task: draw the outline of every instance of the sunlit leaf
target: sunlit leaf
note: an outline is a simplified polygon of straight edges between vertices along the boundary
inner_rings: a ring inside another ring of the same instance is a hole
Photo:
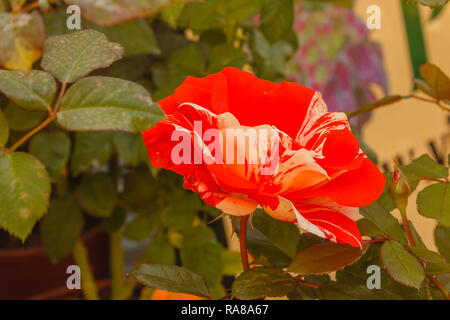
[[[440,7],[444,6],[448,1],[449,0],[409,0],[407,1],[418,3],[422,5],[428,6],[433,8]]]
[[[424,82],[421,82],[421,89],[425,91],[428,94],[434,97],[439,100],[450,100],[450,80],[448,76],[437,66],[428,62],[427,64],[420,66],[420,75]]]
[[[127,80],[105,77],[98,77],[97,76],[83,79],[74,84],[67,92],[61,104],[60,111],[57,116],[58,123],[68,130],[80,131],[105,130],[113,130],[126,131],[136,133],[149,128],[164,117],[163,113],[157,104],[153,104],[150,95],[145,88],[137,84]]]
[[[417,257],[423,260],[428,262],[432,262],[436,263],[437,262],[444,262],[444,258],[440,255],[437,253],[427,249],[414,246],[407,246],[407,250],[409,251]]]
[[[41,64],[42,68],[53,75],[63,83],[71,83],[85,76],[94,70],[107,67],[122,57],[124,49],[120,44],[109,42],[103,33],[93,30],[85,30],[69,34],[50,37],[45,41],[44,55]]]
[[[426,217],[437,219],[443,226],[450,227],[450,190],[449,183],[444,182],[440,183],[433,184],[420,191],[417,198],[417,209],[420,214]]]
[[[49,202],[50,190],[50,180],[44,166],[35,158],[31,155],[26,153],[19,152],[0,156],[0,227],[4,229],[13,235],[23,240],[27,238],[36,222],[46,213]]]
[[[31,111],[46,110],[50,110],[56,91],[56,83],[53,77],[46,72],[34,70],[28,73],[17,71],[12,71],[0,70],[0,92],[4,93],[4,94],[18,106]]]
[[[450,263],[442,262],[438,263],[427,263],[426,266],[426,274],[429,275],[435,275],[446,274],[450,274]]]
[[[435,242],[436,245],[439,251],[445,258],[449,263],[450,261],[450,228],[448,227],[441,226],[437,226],[434,232]]]
[[[419,289],[425,278],[425,272],[419,260],[405,249],[401,244],[396,241],[387,241],[382,245],[380,253],[381,261],[384,267],[391,277],[402,284]]]
[[[366,219],[370,221],[389,238],[394,239],[402,243],[406,244],[407,242],[402,228],[396,219],[382,206],[378,202],[374,202],[374,203],[366,207],[360,208],[360,212]]]
[[[41,56],[45,38],[45,32],[43,20],[37,11],[33,11],[31,14],[23,13],[0,13],[0,66],[7,69],[14,70],[19,70],[26,71],[31,70],[33,63],[38,60]]]

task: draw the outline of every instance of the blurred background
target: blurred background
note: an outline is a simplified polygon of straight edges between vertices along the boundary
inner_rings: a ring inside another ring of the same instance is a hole
[[[271,81],[294,81],[322,92],[330,111],[352,111],[389,95],[409,95],[415,91],[414,79],[420,77],[419,66],[429,61],[440,67],[446,75],[450,73],[450,7],[435,9],[401,0],[221,0],[187,1],[178,0],[138,1],[50,0],[46,1],[0,0],[0,66],[5,69],[27,71],[40,68],[44,40],[49,37],[78,31],[68,29],[66,22],[76,11],[66,12],[68,5],[78,5],[81,9],[81,29],[96,29],[105,34],[108,40],[122,44],[125,49],[124,57],[108,68],[97,70],[93,74],[130,80],[144,86],[155,102],[170,95],[187,76],[205,76],[228,66],[241,68]],[[49,213],[40,212],[22,235],[0,230],[0,298],[72,298],[65,288],[66,266],[88,257],[99,286],[108,290],[112,282],[123,286],[124,292],[112,292],[112,298],[136,298],[136,283],[124,278],[124,274],[143,262],[182,265],[205,276],[213,291],[213,297],[222,297],[234,276],[241,271],[238,241],[229,219],[214,221],[221,213],[202,203],[198,196],[182,188],[182,178],[174,173],[153,168],[150,163],[139,132],[68,132],[53,123],[17,150],[30,153],[44,164],[50,174],[52,189]],[[405,99],[351,119],[352,129],[364,149],[383,171],[393,171],[393,158],[398,156],[400,164],[408,164],[424,153],[445,166],[450,148],[450,122],[448,113],[427,102],[411,99]],[[0,94],[0,112],[4,114],[10,130],[6,148],[10,146],[45,118],[47,112],[24,110]],[[410,200],[408,214],[429,249],[436,249],[433,234],[437,221],[417,214],[415,196],[428,184],[423,181]],[[17,43],[22,44],[33,58],[23,62],[13,49]],[[76,233],[61,214],[74,211],[79,229]],[[379,24],[370,31],[367,26],[378,20]],[[19,61],[9,62],[9,54]]]

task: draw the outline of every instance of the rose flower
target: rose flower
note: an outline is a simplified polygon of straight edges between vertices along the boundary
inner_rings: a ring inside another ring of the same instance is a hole
[[[384,176],[360,149],[359,144],[351,132],[345,113],[329,113],[320,93],[295,83],[285,82],[279,84],[259,79],[250,73],[234,68],[226,68],[220,72],[203,78],[189,77],[175,90],[174,94],[158,102],[167,117],[152,128],[142,133],[153,167],[169,169],[184,176],[184,187],[196,191],[206,203],[221,210],[226,214],[240,216],[252,214],[258,206],[275,219],[297,223],[301,229],[335,242],[361,247],[362,239],[355,221],[360,217],[358,207],[369,205],[381,195],[385,181]]]

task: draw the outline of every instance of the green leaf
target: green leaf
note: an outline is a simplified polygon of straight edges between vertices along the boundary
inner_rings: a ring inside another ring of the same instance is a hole
[[[74,4],[80,7],[82,16],[86,20],[99,26],[110,26],[123,23],[128,21],[147,17],[158,12],[166,5],[171,2],[168,0],[104,0],[101,3],[90,0],[63,0],[68,5]]]
[[[51,110],[51,105],[54,99],[56,88],[56,83],[54,78],[49,74],[42,71],[34,70],[29,73],[25,73],[20,71],[14,71],[0,70],[0,91],[4,93],[9,99],[19,106],[30,111],[47,110]]]
[[[69,34],[50,37],[46,40],[43,58],[41,64],[42,68],[53,75],[63,83],[71,83],[85,76],[94,70],[107,67],[122,57],[124,49],[120,44],[109,42],[103,34],[94,30],[85,30]]]
[[[100,217],[109,217],[112,213],[116,205],[117,197],[117,191],[113,180],[111,176],[105,173],[96,173],[91,175],[85,175],[76,190],[76,196],[83,210],[93,216]]]
[[[6,107],[5,112],[5,116],[8,122],[10,130],[17,131],[26,131],[31,129],[35,127],[44,120],[47,115],[47,112],[41,111],[33,112],[25,110],[17,106],[13,103],[9,102]]]
[[[401,166],[402,173],[403,172],[409,180],[417,180],[424,177],[427,178],[432,178],[436,179],[448,177],[449,173],[449,169],[446,167],[439,164],[433,161],[426,153],[418,158],[408,165]]]
[[[437,7],[433,9],[429,20],[432,21],[438,18],[441,14],[443,10],[443,7]]]
[[[125,221],[126,217],[126,211],[124,208],[116,206],[116,207],[111,215],[107,218],[103,220],[103,225],[105,229],[106,230],[110,233],[116,232],[120,230],[122,227]]]
[[[47,210],[51,188],[49,178],[44,166],[30,154],[18,152],[0,156],[0,227],[24,241],[30,233],[36,222],[44,215]]]
[[[126,132],[113,132],[113,141],[118,154],[123,161],[128,165],[135,167],[141,162],[142,154],[142,149],[145,148],[143,143],[143,139],[141,134],[133,134]]]
[[[174,29],[176,29],[178,25],[178,21],[181,14],[184,8],[185,4],[186,3],[172,3],[162,9],[161,14],[161,20],[165,22],[169,25]]]
[[[157,238],[152,240],[148,248],[147,253],[148,258],[151,263],[158,264],[165,264],[167,265],[176,263],[176,256],[174,248],[168,239],[164,238]]]
[[[247,58],[247,54],[239,48],[234,47],[224,43],[225,44],[220,44],[213,47],[210,52],[210,63],[208,68],[207,73],[214,73],[219,71],[226,67],[230,66],[240,68],[246,63]]]
[[[423,249],[427,249],[426,245],[424,244],[423,240],[420,235],[417,231],[413,224],[411,220],[408,220],[408,221],[411,231],[412,234],[417,247]]]
[[[355,262],[362,256],[362,252],[360,248],[353,247],[348,245],[338,244],[329,242],[325,243],[317,244],[306,249],[298,251],[288,268],[289,271],[299,273],[303,275],[318,274],[323,274],[339,270]]]
[[[42,242],[51,260],[55,263],[70,254],[83,229],[84,219],[81,210],[76,202],[73,198],[67,198],[52,200],[50,206],[48,213],[41,222],[40,231]]]
[[[204,276],[209,286],[214,287],[219,284],[222,277],[222,255],[221,257],[222,246],[218,243],[212,230],[209,228],[202,226],[189,229],[184,232],[180,253],[180,255],[183,266]]]
[[[383,233],[374,223],[367,219],[361,219],[356,222],[361,235],[364,236],[376,237],[377,236],[383,235]]]
[[[125,203],[131,207],[135,213],[152,213],[158,210],[160,206],[155,199],[161,199],[161,185],[157,183],[147,168],[139,167],[125,176],[123,193],[121,197]]]
[[[281,0],[277,1],[268,1],[265,7],[263,8],[261,16],[261,29],[266,37],[270,43],[274,43],[285,35],[291,30],[294,19],[294,5],[292,0]]]
[[[285,222],[274,219],[269,216],[262,210],[258,210],[251,216],[251,225],[247,225],[247,248],[255,260],[264,260],[269,261],[272,265],[276,265],[281,267],[285,267],[290,263],[296,252],[299,244],[300,236],[298,229],[293,223]]]
[[[363,257],[355,263],[342,269],[336,273],[336,280],[340,283],[348,285],[362,285],[366,286],[369,275],[367,272],[369,266],[381,266],[380,257],[380,253],[381,243],[374,243],[369,245],[369,247]],[[426,299],[426,295],[413,288],[402,285],[396,281],[383,269],[381,269],[380,278],[380,289],[375,291],[380,292],[386,300],[401,300],[405,299],[409,300]]]
[[[440,7],[444,6],[448,1],[449,0],[409,0],[409,1],[421,4],[422,5],[428,6],[433,8]]]
[[[374,203],[368,206],[360,208],[360,212],[366,219],[370,221],[389,238],[396,240],[404,244],[408,243],[407,242],[403,230],[401,226],[395,218],[382,206],[378,202],[374,202]]]
[[[420,75],[424,82],[420,82],[422,90],[426,93],[439,100],[450,100],[450,80],[448,76],[437,66],[428,62],[420,67]]]
[[[48,132],[41,132],[37,134],[30,140],[29,151],[45,165],[53,183],[58,179],[68,163],[71,147],[71,140],[65,132],[59,131],[52,131]]]
[[[163,113],[157,104],[152,103],[150,95],[145,88],[135,83],[125,80],[106,77],[88,77],[77,82],[67,92],[61,104],[60,111],[57,116],[58,123],[68,130],[79,131],[104,130],[113,130],[126,131],[134,133],[147,129],[153,125],[164,117]]]
[[[191,29],[196,32],[206,30],[218,25],[216,17],[216,1],[197,2],[196,1],[187,3],[184,8],[180,15],[179,20],[179,27]]]
[[[234,297],[244,300],[268,297],[281,297],[286,295],[296,287],[297,285],[293,277],[279,268],[261,267],[256,267],[243,272],[238,277],[234,282],[232,286],[232,293]]]
[[[434,232],[435,242],[436,245],[439,251],[445,259],[449,262],[450,262],[450,229],[449,227],[439,226],[441,225],[437,226]]]
[[[259,211],[254,213],[251,218],[251,223],[255,229],[259,231],[274,245],[286,254],[288,257],[293,258],[297,252],[298,244],[300,240],[300,235],[297,228],[295,224],[288,222],[279,221],[274,219],[267,214],[263,211],[259,210]]]
[[[6,69],[15,70],[27,71],[31,70],[34,62],[38,60],[41,56],[45,38],[45,27],[41,16],[38,11],[34,11],[30,14],[24,13],[0,13],[0,66]]]
[[[165,226],[176,229],[180,229],[192,226],[195,218],[202,207],[202,204],[198,196],[190,193],[187,194],[183,192],[184,193],[176,193],[172,195],[170,202],[163,210],[162,218]]]
[[[71,171],[73,176],[77,176],[82,172],[86,171],[92,167],[96,167],[107,164],[114,150],[110,132],[80,132],[75,135],[74,149],[72,154],[71,163]]]
[[[155,55],[160,54],[160,50],[153,31],[151,27],[147,21],[143,19],[136,20],[133,20],[116,26],[100,28],[92,27],[105,34],[105,35],[109,41],[120,43],[124,48],[124,57],[130,57],[140,55],[154,54]]]
[[[175,292],[191,294],[199,296],[208,297],[209,295],[209,291],[204,277],[188,269],[177,266],[169,265],[145,264],[140,266],[134,271],[132,273],[140,283],[152,288],[160,289]]]
[[[4,147],[6,144],[9,138],[9,126],[6,118],[2,111],[0,109],[0,147]]]
[[[383,296],[376,290],[369,290],[366,285],[348,285],[330,281],[325,283],[321,284],[319,289],[323,296],[323,299],[328,300],[382,300]]]
[[[407,246],[407,250],[409,251],[417,257],[427,262],[441,262],[445,261],[443,257],[437,253],[427,249],[413,246]]]
[[[425,188],[418,194],[417,201],[417,206],[418,212],[422,215],[426,217],[437,219],[443,226],[450,227],[450,192],[449,183],[444,182],[440,183],[433,184]]]
[[[262,8],[262,0],[254,0],[250,1],[244,0],[221,0],[220,2],[221,8],[224,12],[224,14],[228,20],[237,22],[241,22],[252,18],[259,13]]]
[[[196,75],[198,76],[204,74],[206,67],[206,62],[204,57],[198,46],[194,44],[190,44],[172,53],[169,59],[168,66],[171,73],[187,75]]]
[[[426,266],[426,274],[429,275],[434,275],[449,274],[450,272],[450,263],[442,262],[438,263],[427,263]]]
[[[243,271],[240,252],[225,249],[223,250],[222,251],[222,261],[223,267],[222,274],[228,276],[235,276]]]
[[[143,214],[132,220],[125,226],[124,233],[124,237],[130,240],[138,242],[148,238],[155,229],[156,225],[155,222],[155,218],[151,215]]]
[[[411,254],[397,241],[387,241],[382,245],[380,253],[381,261],[384,267],[391,277],[397,281],[407,286],[410,286],[419,289],[421,286],[425,278],[425,272],[419,260]]]

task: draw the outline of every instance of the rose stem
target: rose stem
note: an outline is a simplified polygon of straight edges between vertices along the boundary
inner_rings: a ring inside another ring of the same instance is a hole
[[[247,250],[247,243],[246,239],[247,235],[247,224],[249,216],[247,215],[241,217],[240,224],[240,250],[242,263],[244,270],[245,271],[249,269],[248,255]]]

